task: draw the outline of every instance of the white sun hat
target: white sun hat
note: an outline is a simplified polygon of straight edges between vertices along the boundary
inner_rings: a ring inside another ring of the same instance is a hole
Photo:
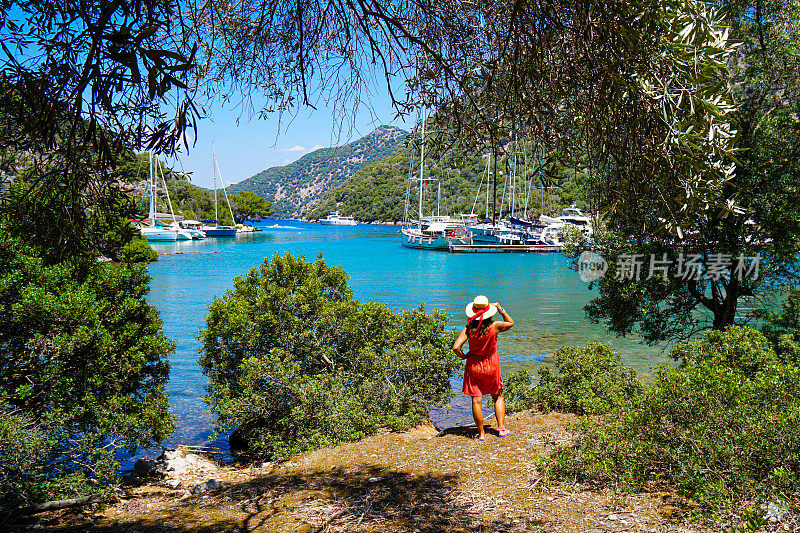
[[[476,314],[480,312],[485,308],[487,309],[483,314],[482,319],[490,318],[497,313],[497,309],[494,305],[490,305],[486,296],[480,295],[474,299],[474,301],[468,304],[465,309],[465,313],[467,317],[471,318]]]

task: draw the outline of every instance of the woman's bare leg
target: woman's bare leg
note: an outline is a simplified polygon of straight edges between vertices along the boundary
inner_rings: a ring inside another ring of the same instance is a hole
[[[482,396],[472,396],[472,411],[475,422],[479,432],[478,438],[481,439],[485,438],[484,423],[483,415],[482,410]]]
[[[494,401],[495,413],[498,425],[498,431],[500,436],[504,436],[509,433],[504,424],[505,422],[505,408],[504,401],[501,388],[499,393],[495,395],[491,395]]]

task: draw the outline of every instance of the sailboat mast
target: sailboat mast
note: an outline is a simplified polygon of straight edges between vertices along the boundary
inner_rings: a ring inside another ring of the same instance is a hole
[[[156,214],[155,192],[154,167],[152,153],[148,151],[148,182],[150,191],[149,214],[149,220],[151,227],[155,227]]]
[[[486,189],[486,198],[485,217],[489,217],[489,195],[491,166],[492,158],[491,152],[488,157],[489,157],[487,164],[486,180],[487,184]]]
[[[515,216],[515,207],[516,191],[517,175],[516,177],[517,169],[517,143],[515,138],[514,145],[514,155],[512,171],[511,199],[511,216]]]
[[[493,187],[492,210],[492,225],[494,226],[496,223],[495,217],[496,213],[497,179],[497,155],[495,152],[494,163]]]
[[[215,224],[219,224],[217,204],[217,196],[216,173],[216,168],[215,147],[213,142],[212,145],[212,173],[214,189],[214,195],[215,217]]]
[[[543,214],[543,210],[544,188],[543,174],[544,152],[544,143],[541,147],[540,166],[539,172],[540,178],[540,183],[542,187],[541,198],[540,215]]]
[[[160,166],[158,168],[158,172],[162,180],[163,184],[165,188],[165,193],[170,210],[171,215],[173,219],[173,222],[177,222],[174,212],[169,193],[167,184],[164,173]]]
[[[409,160],[409,165],[405,197],[403,218],[403,222],[404,226],[407,226],[409,221],[408,218],[410,200],[411,184],[413,180],[413,159],[415,151],[413,145],[413,137],[412,139]]]
[[[426,117],[424,107],[422,113],[421,147],[420,166],[419,189],[418,227],[421,231],[423,213],[422,208],[422,204],[424,176],[424,167],[425,145],[424,136],[425,138],[425,121]]]
[[[231,217],[231,220],[234,225],[236,224],[234,216],[230,202],[228,197],[227,192],[218,162],[217,163],[215,159],[215,164],[217,171],[218,176],[219,175],[220,179],[220,183],[222,186],[223,192],[229,209],[229,213]]]

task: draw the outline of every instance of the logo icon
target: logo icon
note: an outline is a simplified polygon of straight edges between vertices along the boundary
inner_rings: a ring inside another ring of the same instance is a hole
[[[589,251],[583,251],[578,258],[578,271],[580,279],[584,282],[588,283],[596,280],[604,276],[608,269],[608,265],[605,259],[596,253]]]

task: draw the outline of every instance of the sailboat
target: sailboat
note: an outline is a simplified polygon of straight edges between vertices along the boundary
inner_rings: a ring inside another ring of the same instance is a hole
[[[149,226],[142,226],[139,228],[142,235],[149,241],[175,241],[179,239],[178,233],[171,228],[158,225],[156,217],[156,182],[152,154],[148,151],[148,178],[149,200],[149,211],[148,216]]]
[[[175,216],[169,194],[168,186],[160,165],[158,167],[158,174],[161,178],[164,188],[167,201],[173,221],[168,227],[177,233],[177,240],[184,240],[201,239],[205,238],[205,234],[203,232],[196,229],[182,227]]]
[[[212,174],[214,185],[214,197],[215,217],[213,221],[203,221],[209,223],[214,223],[200,226],[199,230],[203,232],[208,237],[236,237],[237,231],[235,226],[218,225],[218,193],[216,177],[219,175],[222,188],[228,207],[231,217],[231,221],[235,220],[233,214],[221,174],[218,163],[216,159],[213,144],[212,146],[212,156],[213,160],[212,169]]]
[[[401,228],[401,245],[411,248],[448,250],[451,243],[466,243],[466,229],[463,220],[453,219],[448,216],[441,216],[437,204],[437,215],[425,216],[423,212],[423,198],[424,182],[429,181],[436,181],[438,185],[438,198],[441,198],[441,185],[437,178],[424,178],[425,136],[425,114],[423,109],[419,179],[413,179],[413,156],[410,162],[409,175],[407,183],[403,224]],[[418,211],[416,220],[408,219],[411,187],[411,181],[418,181]]]
[[[514,237],[515,231],[511,227],[501,221],[488,217],[489,211],[489,189],[491,161],[491,153],[487,162],[486,183],[486,212],[487,216],[484,220],[467,225],[467,229],[469,233],[471,244],[518,244],[520,239]],[[473,212],[479,196],[483,180],[481,180],[476,195],[475,201],[473,205]],[[492,206],[492,211],[494,211],[495,200],[493,197]]]

